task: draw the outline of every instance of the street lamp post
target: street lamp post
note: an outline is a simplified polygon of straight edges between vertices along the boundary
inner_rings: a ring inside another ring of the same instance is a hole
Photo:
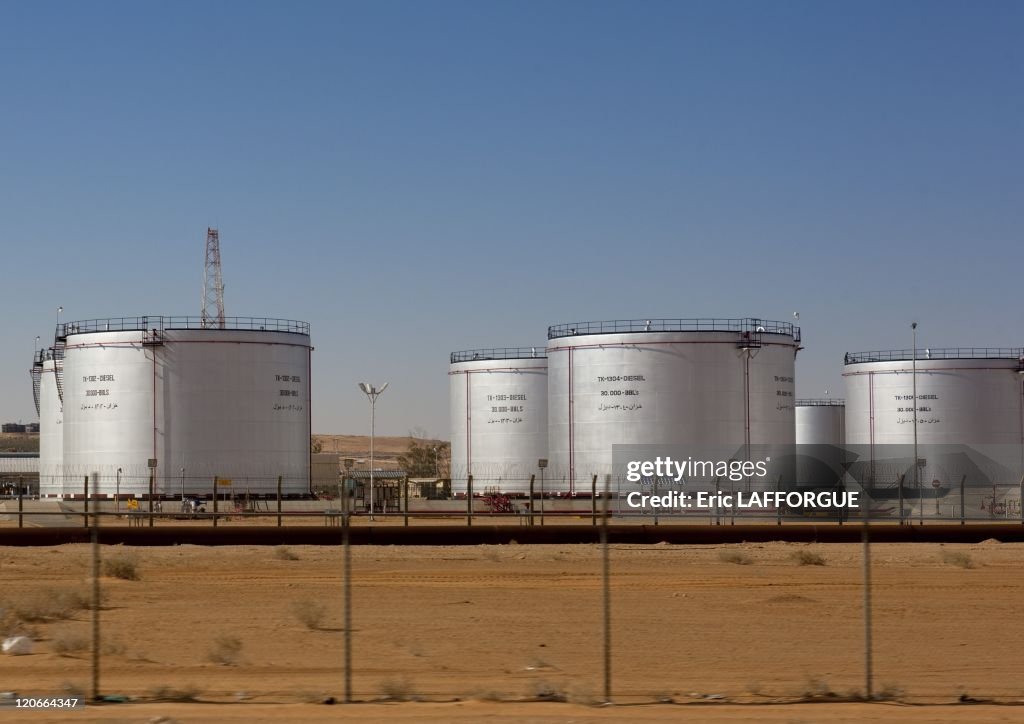
[[[385,382],[382,386],[378,388],[371,384],[363,382],[359,383],[359,387],[367,396],[370,403],[371,411],[370,461],[370,499],[369,512],[370,520],[373,521],[374,487],[374,448],[375,426],[375,404],[377,399],[384,391],[387,387],[389,383]]]
[[[63,307],[62,306],[58,306],[57,311],[57,327],[59,331],[60,323],[60,317],[63,311]]]

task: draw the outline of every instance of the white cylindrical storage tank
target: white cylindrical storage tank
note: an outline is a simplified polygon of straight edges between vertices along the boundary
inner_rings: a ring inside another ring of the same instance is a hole
[[[848,353],[845,358],[846,408],[847,441],[851,444],[909,444],[913,442],[915,429],[913,391],[916,382],[917,400],[917,434],[919,443],[938,444],[1021,445],[1024,440],[1022,396],[1024,353],[1021,349],[926,349],[918,350],[915,362],[912,350]]]
[[[821,445],[842,446],[845,442],[845,401],[840,399],[802,399],[795,402],[795,440],[797,445]]]
[[[1017,348],[925,349],[847,353],[845,363],[847,443],[863,462],[863,472],[857,478],[874,498],[902,498],[905,506],[913,515],[958,517],[965,508],[969,516],[995,517],[996,509],[1007,515],[1011,501],[1015,517],[1020,515],[1019,480],[1024,467],[1024,350]],[[916,477],[912,462],[915,437],[919,462]],[[895,480],[902,475],[905,480],[902,496]],[[964,502],[960,503],[960,481],[964,481]]]
[[[62,366],[62,360],[55,359],[54,350],[40,351],[33,369],[33,384],[40,421],[39,458],[39,471],[40,495],[46,497],[60,496],[64,493],[63,466],[63,411],[57,377],[58,366]]]
[[[572,323],[549,327],[548,351],[549,379],[549,488],[569,492],[589,492],[593,474],[601,481],[613,471],[613,445],[707,445],[711,446],[792,445],[794,441],[794,374],[796,353],[800,346],[800,329],[789,323],[750,319],[670,319]]]
[[[482,493],[491,488],[507,493],[529,492],[529,475],[537,473],[537,461],[547,457],[548,440],[547,413],[548,376],[544,347],[474,350],[451,354],[449,372],[451,432],[451,477],[453,494],[466,493],[468,475],[473,475],[474,493]]]
[[[64,475],[76,481],[97,473],[99,494],[147,495],[152,464],[156,495],[211,494],[216,476],[221,494],[276,495],[279,475],[285,496],[309,494],[310,423],[310,341],[307,324],[288,320],[229,318],[224,328],[211,328],[195,317],[144,317],[67,323],[63,326],[65,346],[64,403]]]

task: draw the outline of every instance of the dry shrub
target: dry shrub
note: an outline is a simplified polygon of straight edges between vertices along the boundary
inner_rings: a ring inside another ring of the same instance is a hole
[[[544,680],[539,680],[532,683],[531,688],[531,698],[536,701],[557,702],[564,702],[568,701],[568,695],[564,689],[549,682]]]
[[[973,569],[975,565],[971,557],[966,553],[958,551],[943,551],[942,555],[942,559],[945,564],[965,569]]]
[[[78,633],[65,633],[54,639],[52,646],[54,652],[59,655],[64,656],[80,653],[90,650],[91,644],[89,637]]]
[[[181,689],[168,685],[159,685],[150,689],[148,693],[150,698],[156,701],[171,702],[195,702],[201,691],[199,688],[191,685],[187,685]]]
[[[323,626],[326,610],[325,606],[321,603],[307,599],[295,602],[292,606],[292,611],[298,621],[304,625],[308,630],[320,630]]]
[[[732,550],[726,549],[719,552],[718,557],[720,561],[727,563],[739,565],[749,565],[753,563],[753,560],[743,552],[738,550]]]
[[[299,556],[289,548],[283,545],[274,547],[274,554],[276,558],[280,560],[291,561],[299,560]]]
[[[102,567],[103,575],[109,577],[132,581],[139,580],[139,576],[137,568],[137,562],[134,556],[123,553],[116,553],[102,560]]]
[[[807,565],[822,566],[826,565],[826,560],[821,554],[808,550],[799,550],[793,552],[791,556],[794,561],[799,565],[803,566]]]
[[[378,687],[383,699],[387,701],[412,701],[415,697],[411,683],[408,679],[403,678],[399,679],[387,679],[381,682]]]
[[[235,665],[238,661],[243,646],[242,642],[238,637],[229,635],[220,635],[217,636],[207,654],[207,659],[214,663],[226,665]]]
[[[0,622],[5,622],[9,626],[15,623],[40,623],[73,618],[78,611],[91,609],[91,599],[85,592],[77,589],[59,588],[61,589],[42,589],[23,594],[7,603],[0,618]]]

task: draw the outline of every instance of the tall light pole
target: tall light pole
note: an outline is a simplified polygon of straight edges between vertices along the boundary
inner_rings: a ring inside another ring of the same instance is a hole
[[[375,426],[375,404],[377,399],[384,391],[387,387],[389,383],[385,382],[381,387],[377,388],[373,385],[369,383],[361,382],[358,387],[367,395],[370,402],[371,412],[370,460],[370,503],[369,510],[370,520],[373,521],[374,485],[374,448]]]
[[[911,324],[912,330],[912,342],[913,346],[912,359],[912,386],[913,408],[913,456],[914,484],[919,496],[919,516],[922,525],[923,523],[923,503],[920,482],[918,451],[918,409],[916,389],[916,357],[917,353],[916,338],[917,321]]]
[[[57,311],[57,327],[59,331],[60,323],[60,317],[63,311],[63,307],[62,306],[58,306]]]

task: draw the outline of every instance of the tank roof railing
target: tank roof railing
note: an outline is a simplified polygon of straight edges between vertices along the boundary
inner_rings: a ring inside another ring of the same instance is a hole
[[[692,319],[667,319],[621,320],[582,322],[555,325],[548,327],[548,339],[576,336],[617,333],[719,331],[724,332],[782,334],[792,336],[796,342],[800,342],[800,328],[789,322],[783,322],[754,318],[725,319],[721,318],[694,318]]]
[[[839,398],[819,398],[817,399],[796,399],[794,404],[798,407],[832,406],[838,407],[841,406],[845,406],[846,402],[845,399]]]
[[[959,359],[1010,359],[1024,362],[1024,348],[971,348],[917,348],[916,353],[916,360],[921,361]],[[901,350],[873,351],[851,353],[847,352],[843,360],[846,365],[862,363],[900,361],[912,361],[915,357],[914,350],[908,349]]]
[[[58,324],[55,337],[59,340],[73,334],[103,332],[196,329],[212,329],[285,332],[309,335],[310,326],[308,322],[269,318],[241,317],[225,317],[224,327],[198,316],[168,316],[152,315],[150,316],[109,318],[74,321]]]
[[[450,354],[450,362],[454,363],[474,361],[529,359],[533,358],[546,359],[546,349],[543,345],[535,347],[513,347],[469,350],[454,352]]]

